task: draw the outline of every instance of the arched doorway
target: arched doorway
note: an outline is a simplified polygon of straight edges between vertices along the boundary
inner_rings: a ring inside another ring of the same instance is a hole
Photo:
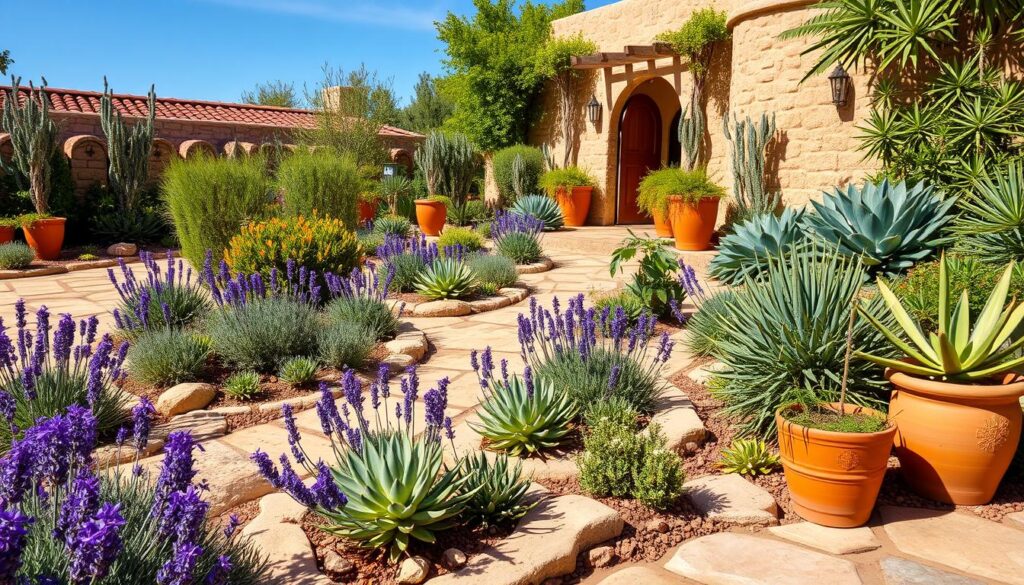
[[[650,217],[637,207],[637,189],[641,181],[650,169],[658,168],[661,164],[662,133],[662,123],[659,108],[653,99],[647,95],[639,94],[630,97],[623,109],[619,129],[617,205],[617,223],[622,224],[650,223]]]

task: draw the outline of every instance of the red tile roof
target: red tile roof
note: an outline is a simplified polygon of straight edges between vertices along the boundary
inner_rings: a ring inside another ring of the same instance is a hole
[[[157,118],[164,119],[203,122],[219,122],[291,128],[310,128],[315,126],[315,111],[310,110],[246,104],[158,97],[156,101]],[[102,93],[96,92],[48,87],[46,91],[53,112],[99,114]],[[114,93],[112,97],[114,106],[122,115],[132,117],[145,117],[148,113],[146,96]],[[390,126],[383,126],[380,132],[382,136],[422,138],[421,134]],[[12,86],[0,86],[0,105]],[[27,88],[22,87],[21,100],[27,95]]]

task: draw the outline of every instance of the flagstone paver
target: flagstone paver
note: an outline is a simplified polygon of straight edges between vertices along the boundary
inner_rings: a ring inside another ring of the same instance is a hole
[[[739,474],[726,474],[724,475],[709,475],[687,481],[684,485],[685,492],[695,507],[711,519],[742,525],[761,525],[777,523],[778,507],[772,495],[762,488],[744,479]]]
[[[952,573],[932,567],[927,566],[912,560],[892,556],[881,559],[880,564],[884,580],[886,585],[983,585],[985,581]]]
[[[840,555],[871,551],[881,547],[881,543],[875,536],[869,527],[852,528],[846,529],[826,527],[807,522],[799,522],[782,526],[772,527],[767,530],[776,536],[794,542],[830,553]]]
[[[665,570],[652,566],[632,566],[616,572],[606,577],[600,581],[600,585],[682,585],[691,584],[696,582],[665,571]]]

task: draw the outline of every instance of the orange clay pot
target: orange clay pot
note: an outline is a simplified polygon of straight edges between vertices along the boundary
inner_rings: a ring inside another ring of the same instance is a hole
[[[896,428],[892,427],[876,433],[842,433],[808,428],[788,421],[781,414],[787,405],[776,411],[776,419],[781,459],[795,512],[805,520],[825,526],[850,529],[865,524],[871,515],[884,476]],[[845,413],[881,414],[870,409],[846,404]],[[829,405],[838,410],[838,403]]]
[[[14,226],[0,226],[0,244],[4,244],[13,241],[15,230]]]
[[[701,199],[695,203],[685,200],[679,196],[672,196],[669,200],[669,219],[675,239],[676,249],[688,251],[703,251],[709,249],[712,236],[714,232],[718,214],[719,198],[715,197],[708,197]]]
[[[416,199],[415,204],[417,221],[420,229],[426,236],[438,236],[441,232],[446,221],[446,207],[443,202],[426,199]]]
[[[889,370],[886,375],[894,387],[889,409],[889,419],[898,429],[895,439],[895,448],[904,478],[917,493],[934,500],[959,505],[983,505],[991,500],[1015,453],[1021,433],[1022,413],[1019,399],[1024,393],[1024,382],[1011,375],[1004,384],[961,384],[924,379]]]
[[[663,213],[658,209],[654,209],[652,214],[656,235],[658,237],[665,238],[669,238],[673,237],[673,231],[671,223],[669,219],[668,213]]]
[[[376,215],[378,207],[378,202],[374,201],[372,202],[368,202],[360,200],[358,203],[358,222],[361,226],[374,219]]]
[[[37,258],[44,260],[53,260],[59,257],[63,242],[66,218],[46,218],[36,220],[30,225],[22,227],[27,244],[35,251]]]
[[[572,187],[568,193],[565,187],[558,188],[555,194],[555,199],[562,213],[565,226],[570,227],[579,227],[585,225],[591,202],[593,188],[588,186],[586,187]]]

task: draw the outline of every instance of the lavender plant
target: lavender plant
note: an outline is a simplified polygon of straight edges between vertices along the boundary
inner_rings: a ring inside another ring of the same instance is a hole
[[[649,314],[642,314],[635,324],[630,324],[625,311],[619,306],[613,315],[608,307],[599,314],[592,308],[584,309],[584,296],[580,294],[570,299],[564,313],[557,297],[552,302],[551,310],[539,306],[535,299],[531,299],[529,314],[520,314],[518,321],[521,352],[524,362],[531,366],[537,379],[549,382],[557,388],[565,388],[580,406],[617,396],[622,397],[640,412],[651,412],[664,384],[660,378],[660,370],[670,357],[674,344],[664,332],[655,345],[654,356],[650,355],[656,320]]]
[[[61,314],[55,327],[51,327],[49,310],[44,306],[36,312],[34,329],[28,326],[25,300],[19,299],[15,304],[15,327],[12,331],[0,321],[0,413],[8,424],[0,424],[0,446],[6,446],[39,418],[61,414],[74,405],[91,407],[98,421],[98,430],[102,433],[110,432],[123,422],[126,398],[119,392],[113,390],[113,385],[125,376],[123,366],[128,347],[127,341],[116,348],[111,335],[105,335],[96,343],[98,319],[94,317],[76,323],[69,314]]]
[[[109,278],[121,300],[113,315],[117,327],[129,337],[133,338],[141,332],[167,328],[180,329],[190,326],[206,315],[211,307],[210,296],[202,288],[200,278],[193,278],[192,269],[185,267],[181,259],[176,261],[169,250],[166,255],[166,265],[162,268],[155,255],[142,250],[140,259],[146,272],[145,277],[140,279],[123,259],[119,259],[119,269],[122,282],[113,268],[108,269]]]
[[[267,481],[319,515],[325,532],[349,539],[366,548],[386,549],[389,561],[396,562],[408,551],[411,540],[435,543],[435,532],[455,526],[466,503],[476,492],[459,490],[468,479],[459,476],[458,469],[443,469],[442,436],[451,441],[454,435],[450,418],[445,417],[448,379],[442,378],[436,387],[423,394],[425,411],[423,432],[417,434],[414,411],[419,392],[419,380],[414,368],[409,368],[400,383],[401,394],[392,398],[387,365],[382,365],[375,380],[369,386],[369,409],[362,385],[352,370],[345,371],[341,381],[345,401],[340,409],[325,383],[321,385],[322,397],[316,407],[323,433],[330,439],[335,457],[334,465],[313,460],[303,447],[292,411],[287,405],[282,409],[292,455],[281,454],[279,468],[264,451],[256,451],[251,457]],[[293,467],[293,462],[315,479],[311,485],[303,481]]]
[[[713,355],[719,344],[727,335],[719,316],[728,309],[728,305],[734,300],[736,293],[728,289],[711,294],[702,286],[694,268],[680,259],[679,263],[680,269],[677,275],[679,286],[686,292],[686,298],[696,307],[696,312],[684,309],[678,301],[670,301],[670,308],[676,320],[686,326],[686,335],[683,342],[687,349],[695,355],[702,356]]]
[[[532,216],[511,212],[498,212],[491,226],[491,236],[498,254],[509,258],[517,264],[526,264],[539,261],[543,253],[540,238],[545,226],[544,222]]]
[[[383,271],[377,271],[371,263],[366,269],[357,268],[345,279],[331,275],[326,282],[334,300],[330,302],[325,311],[328,320],[333,326],[361,328],[369,332],[369,340],[376,341],[391,339],[398,333],[399,317],[404,308],[404,303],[399,306],[397,311],[393,311],[390,305],[385,302],[389,288],[394,276],[394,266],[385,266]]]
[[[216,305],[222,308],[237,308],[258,300],[286,298],[298,303],[314,305],[320,301],[325,290],[324,283],[334,278],[329,272],[322,277],[316,272],[299,265],[292,258],[286,261],[284,274],[272,267],[267,277],[258,272],[249,274],[231,271],[226,261],[222,259],[215,270],[212,252],[207,250],[201,277]]]
[[[384,244],[377,249],[377,256],[380,260],[381,264],[378,269],[380,273],[392,272],[389,290],[400,292],[412,292],[416,286],[416,278],[441,255],[436,243],[428,243],[425,236],[407,238],[392,236],[386,236]]]

